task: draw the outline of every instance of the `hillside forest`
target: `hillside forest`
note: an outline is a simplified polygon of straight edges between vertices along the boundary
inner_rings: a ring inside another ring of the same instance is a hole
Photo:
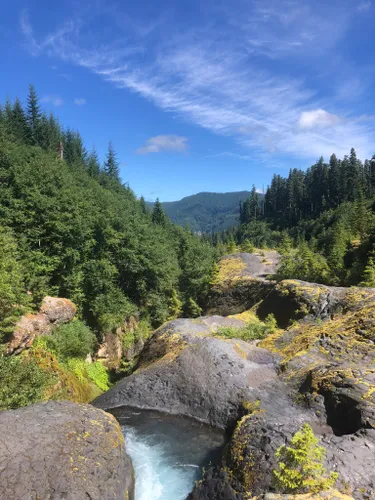
[[[115,148],[110,143],[105,161],[101,163],[95,150],[88,152],[78,131],[62,127],[56,116],[46,114],[42,109],[34,87],[30,86],[26,104],[17,99],[13,102],[7,101],[0,109],[0,339],[4,346],[20,315],[38,309],[44,296],[64,297],[72,300],[77,307],[78,319],[72,327],[88,346],[79,352],[83,358],[102,340],[104,334],[121,326],[125,318],[133,316],[144,330],[155,328],[167,320],[181,315],[198,316],[201,312],[216,253],[212,246],[190,232],[172,224],[157,202],[151,212],[143,198],[137,199],[132,190],[120,180]],[[10,372],[15,373],[17,360],[0,356],[0,379],[5,382]],[[50,350],[54,355],[58,354],[58,338]],[[24,368],[23,378],[30,378],[29,366]],[[63,146],[63,160],[59,155],[60,141]],[[11,393],[13,384],[8,380],[7,384]]]
[[[292,278],[334,285],[352,285],[375,286],[375,220],[374,216],[375,188],[375,155],[369,160],[362,161],[357,158],[356,151],[352,148],[349,155],[339,160],[334,153],[327,163],[321,158],[312,166],[305,171],[297,169],[291,169],[287,178],[275,174],[265,194],[264,200],[260,199],[254,185],[249,197],[240,205],[240,219],[238,225],[223,232],[214,233],[206,238],[219,248],[226,247],[233,250],[237,246],[249,252],[255,247],[266,248],[278,248],[284,255],[277,279]]]

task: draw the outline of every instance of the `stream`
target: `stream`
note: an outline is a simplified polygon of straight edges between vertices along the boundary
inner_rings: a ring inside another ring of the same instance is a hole
[[[219,461],[226,438],[224,432],[187,418],[166,415],[158,412],[137,410],[123,407],[113,410],[113,414],[118,420],[125,436],[127,453],[131,457],[135,472],[135,500],[184,500],[194,487],[195,481],[201,478],[202,468]]]

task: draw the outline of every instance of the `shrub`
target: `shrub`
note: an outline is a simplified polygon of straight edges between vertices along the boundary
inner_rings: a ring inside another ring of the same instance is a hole
[[[184,313],[187,317],[191,318],[195,318],[201,316],[202,312],[202,308],[198,305],[194,299],[190,297],[185,303],[184,306]]]
[[[52,336],[52,345],[59,358],[84,358],[93,351],[96,342],[96,338],[94,334],[85,324],[77,320],[64,325],[61,325],[54,329]]]
[[[107,369],[99,362],[94,362],[96,363],[86,364],[86,369],[87,375],[101,390],[106,391],[110,388],[110,384],[109,375]]]
[[[42,401],[44,397],[46,389],[54,383],[55,378],[41,369],[36,361],[22,356],[14,357],[0,356],[0,410],[13,409]]]
[[[338,474],[332,472],[328,474],[323,466],[326,452],[324,447],[318,445],[319,440],[314,434],[312,429],[308,424],[304,424],[302,428],[293,437],[289,446],[283,445],[276,451],[276,458],[280,469],[273,471],[275,483],[277,490],[284,493],[304,493],[317,492],[328,489],[334,485],[338,478]]]
[[[253,243],[248,239],[245,239],[241,245],[240,247],[243,252],[249,253],[251,254],[255,252],[255,247]]]
[[[219,328],[216,335],[222,336],[226,338],[235,338],[240,339],[246,341],[262,339],[274,332],[277,327],[276,321],[273,315],[268,315],[264,322],[256,320],[250,321],[245,327],[241,328],[227,327]]]

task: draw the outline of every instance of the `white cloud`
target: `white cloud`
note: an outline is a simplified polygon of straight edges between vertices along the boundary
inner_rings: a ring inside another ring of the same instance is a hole
[[[46,103],[52,104],[53,106],[58,107],[62,106],[64,103],[63,99],[59,96],[55,95],[46,95],[41,98],[41,102]]]
[[[357,7],[357,11],[360,12],[366,12],[370,10],[372,6],[372,2],[370,1],[365,1],[367,0],[360,2],[358,6]]]
[[[299,121],[299,125],[301,129],[307,129],[327,127],[331,127],[337,125],[341,120],[339,116],[330,113],[322,109],[318,109],[310,111],[305,111],[301,113]]]
[[[373,122],[357,120],[345,100],[341,100],[340,107],[331,103],[336,96],[321,98],[310,82],[322,76],[306,81],[293,77],[289,72],[292,65],[296,75],[297,64],[278,65],[275,73],[266,58],[303,57],[303,66],[307,68],[309,58],[319,57],[319,67],[331,67],[335,47],[347,29],[352,10],[329,3],[315,7],[315,3],[301,5],[297,0],[255,0],[250,4],[244,0],[235,0],[237,9],[232,7],[226,12],[225,21],[219,32],[209,20],[193,30],[188,24],[163,26],[163,38],[154,41],[146,47],[139,46],[139,38],[127,39],[124,45],[87,42],[80,20],[63,24],[56,32],[37,40],[26,14],[21,19],[21,28],[26,41],[26,46],[32,55],[44,54],[87,69],[118,88],[129,90],[150,101],[162,110],[217,134],[234,137],[243,149],[252,149],[252,156],[267,166],[271,164],[274,153],[314,159],[320,155],[329,156],[333,151],[342,157],[353,144],[362,158],[373,153]],[[150,139],[138,152],[145,153],[167,150],[168,135]],[[337,75],[334,69],[324,77],[333,86]],[[171,150],[184,150],[186,143],[174,143]],[[352,82],[344,88],[345,80],[340,77],[340,83],[347,92]]]
[[[86,104],[87,103],[86,99],[82,98],[75,98],[74,100],[74,104],[78,105],[76,106],[81,106]]]
[[[145,145],[138,149],[136,153],[140,154],[157,153],[165,151],[182,152],[187,150],[187,139],[186,137],[171,135],[162,135],[158,136],[152,137],[146,141]]]
[[[252,159],[251,155],[243,155],[231,152],[225,151],[226,152],[216,153],[218,154],[208,155],[211,157],[228,157],[240,160],[244,160],[246,161]]]

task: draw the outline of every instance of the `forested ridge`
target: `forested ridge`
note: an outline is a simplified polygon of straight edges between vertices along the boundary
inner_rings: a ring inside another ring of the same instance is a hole
[[[15,319],[22,311],[36,308],[44,296],[50,295],[70,298],[78,307],[79,315],[97,334],[99,341],[102,334],[121,325],[127,315],[138,313],[154,326],[180,314],[191,315],[199,314],[214,259],[214,249],[191,233],[172,224],[164,214],[160,203],[150,212],[143,198],[138,200],[130,188],[121,182],[115,149],[110,143],[104,164],[101,164],[95,150],[88,152],[78,131],[62,127],[54,115],[46,115],[41,108],[34,86],[30,87],[25,107],[18,98],[12,103],[8,99],[0,109],[0,256],[0,326],[3,339],[12,330]],[[60,159],[60,142],[63,146],[63,159]]]
[[[291,169],[287,178],[275,174],[265,194],[264,201],[260,199],[254,186],[248,198],[241,204],[239,226],[230,229],[225,232],[212,235],[212,241],[217,245],[225,244],[232,246],[240,243],[244,248],[259,247],[278,247],[284,254],[283,264],[278,275],[279,279],[290,277],[331,284],[375,286],[374,245],[374,235],[375,156],[363,162],[358,158],[353,147],[350,154],[339,160],[334,153],[327,164],[322,157],[312,166],[305,171],[297,169]]]

